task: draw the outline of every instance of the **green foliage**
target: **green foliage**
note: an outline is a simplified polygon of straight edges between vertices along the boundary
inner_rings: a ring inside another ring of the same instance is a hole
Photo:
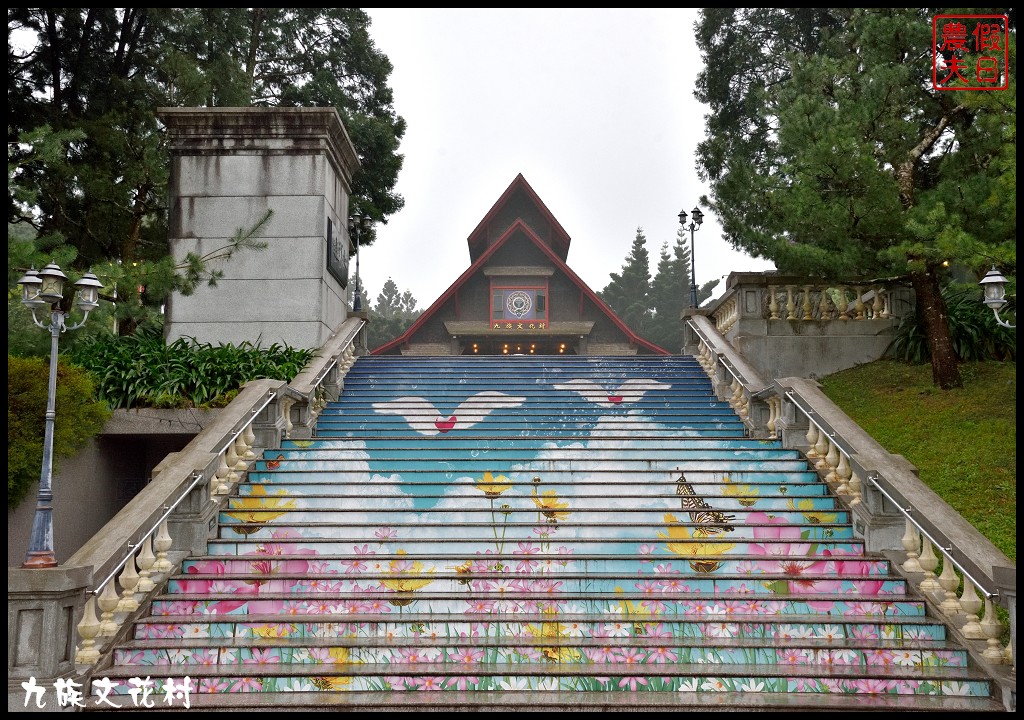
[[[651,279],[649,254],[646,247],[647,240],[642,229],[638,227],[631,249],[620,274],[610,273],[611,282],[598,294],[620,318],[635,332],[642,334],[646,331],[652,316],[649,293]]]
[[[183,338],[167,345],[158,333],[150,331],[123,338],[97,337],[75,349],[73,355],[74,361],[91,372],[96,381],[99,395],[115,409],[145,406],[168,407],[222,407],[226,402],[226,394],[237,391],[247,381],[263,378],[291,381],[312,358],[312,351],[274,344],[264,349],[247,341],[237,346],[232,344],[216,346]]]
[[[190,256],[177,265],[169,256],[167,203],[170,161],[164,129],[155,115],[159,107],[298,106],[336,106],[361,162],[352,183],[359,210],[382,222],[402,208],[403,200],[394,190],[403,157],[397,152],[406,124],[394,111],[392,91],[387,84],[393,66],[369,37],[370,18],[359,8],[13,8],[8,10],[8,221],[26,228],[44,262],[56,251],[72,250],[66,260],[56,260],[67,273],[92,269],[106,286],[108,300],[116,290],[119,333],[126,334],[157,310],[173,288],[186,293],[199,282],[215,283],[219,272],[208,264],[215,258]],[[22,271],[41,258],[27,258],[23,245],[14,252],[9,241],[9,266]],[[243,240],[234,249],[252,246]],[[375,240],[371,231],[362,244]]]
[[[621,274],[612,273],[610,283],[598,294],[635,333],[671,352],[679,352],[682,342],[681,310],[690,305],[690,254],[687,235],[680,227],[670,256],[667,244],[662,245],[657,271],[652,281],[649,268],[649,257],[642,229],[638,228],[630,253],[626,259]],[[709,297],[719,281],[714,279],[699,288],[697,295],[698,305]]]
[[[928,367],[884,359],[831,375],[820,380],[826,395],[888,451],[905,456],[919,470],[920,479],[1010,558],[1016,558],[1016,362],[984,362],[964,364],[964,387],[940,393],[932,384]]]
[[[49,371],[49,361],[36,358],[17,358],[9,355],[8,370],[8,505],[11,510],[22,501],[33,484],[40,479],[42,463]],[[94,400],[92,382],[88,373],[59,359],[58,366],[53,446],[53,464],[55,473],[59,459],[73,455],[101,430],[110,413],[104,404]]]
[[[698,75],[696,97],[710,106],[706,138],[698,146],[698,169],[711,186],[711,197],[701,200],[718,213],[726,238],[738,249],[773,260],[781,272],[814,275],[833,280],[845,277],[910,277],[928,312],[929,342],[936,382],[946,388],[959,382],[939,291],[949,263],[980,271],[995,261],[1009,274],[1015,266],[1015,73],[1011,72],[1007,91],[943,92],[931,87],[932,8],[710,8],[703,11],[696,33],[706,67]],[[1010,68],[1015,67],[1015,32],[1009,33]]]
[[[976,286],[949,284],[941,291],[948,311],[948,322],[953,345],[960,361],[1015,360],[1015,330],[1002,327],[997,324],[991,310],[981,302],[980,292]],[[888,352],[892,357],[909,363],[925,363],[931,359],[926,337],[917,313],[909,313],[902,318]]]
[[[417,301],[408,290],[400,294],[396,283],[389,276],[376,300],[375,304],[370,311],[369,324],[367,328],[367,343],[370,348],[379,347],[398,337],[408,329],[422,313],[422,310],[416,310]]]

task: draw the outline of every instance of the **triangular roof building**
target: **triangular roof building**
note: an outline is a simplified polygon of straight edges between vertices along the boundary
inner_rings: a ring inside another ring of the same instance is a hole
[[[637,336],[566,263],[571,238],[520,173],[468,237],[471,265],[400,337],[371,351],[375,354],[443,355],[546,354],[615,355],[669,355],[667,351]]]

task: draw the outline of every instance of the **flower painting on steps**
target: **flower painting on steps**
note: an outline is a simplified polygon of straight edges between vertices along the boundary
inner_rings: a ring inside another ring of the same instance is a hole
[[[134,640],[116,649],[114,663],[158,678],[190,676],[197,694],[235,692],[500,692],[545,691],[759,694],[986,696],[989,682],[970,670],[967,651],[953,643],[885,558],[869,554],[853,532],[850,513],[799,455],[776,442],[747,438],[734,411],[710,392],[710,384],[691,358],[672,358],[360,359],[346,378],[342,399],[322,410],[315,437],[268,450],[220,512],[220,527],[205,556],[189,558],[135,629]]]

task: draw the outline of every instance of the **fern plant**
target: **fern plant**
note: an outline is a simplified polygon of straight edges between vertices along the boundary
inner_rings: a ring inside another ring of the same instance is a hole
[[[942,294],[947,306],[949,327],[954,348],[960,360],[965,362],[991,360],[1007,361],[1015,359],[1015,331],[998,325],[990,309],[982,303],[977,287],[954,284],[943,287]],[[930,356],[925,333],[916,313],[909,313],[902,318],[887,352],[894,358],[916,364],[930,362]]]
[[[200,407],[223,406],[226,394],[235,392],[247,381],[263,378],[291,381],[312,358],[313,351],[277,344],[264,348],[249,342],[216,346],[185,337],[167,345],[158,330],[121,338],[99,337],[73,351],[74,361],[91,372],[96,381],[98,395],[114,408],[149,407]]]

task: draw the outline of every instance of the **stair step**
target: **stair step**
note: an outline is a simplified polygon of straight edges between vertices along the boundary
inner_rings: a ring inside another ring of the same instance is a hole
[[[643,694],[575,691],[570,694],[545,691],[518,690],[511,692],[469,691],[423,692],[360,692],[354,691],[256,692],[235,686],[226,690],[246,690],[250,692],[224,692],[225,688],[204,688],[208,691],[190,696],[190,706],[192,711],[222,711],[228,709],[243,709],[319,712],[356,711],[369,712],[392,711],[591,712],[636,712],[639,707],[649,710],[682,711],[690,710],[715,711],[849,711],[851,702],[847,693],[796,693],[763,691],[651,692]],[[873,694],[856,696],[857,709],[879,711],[897,709],[901,712],[1003,712],[1003,707],[989,697],[890,694],[878,692]],[[139,711],[129,696],[112,696],[112,702],[121,704],[120,710]],[[90,702],[85,711],[100,709]],[[102,710],[117,711],[104,705]],[[173,707],[181,707],[181,700]]]

